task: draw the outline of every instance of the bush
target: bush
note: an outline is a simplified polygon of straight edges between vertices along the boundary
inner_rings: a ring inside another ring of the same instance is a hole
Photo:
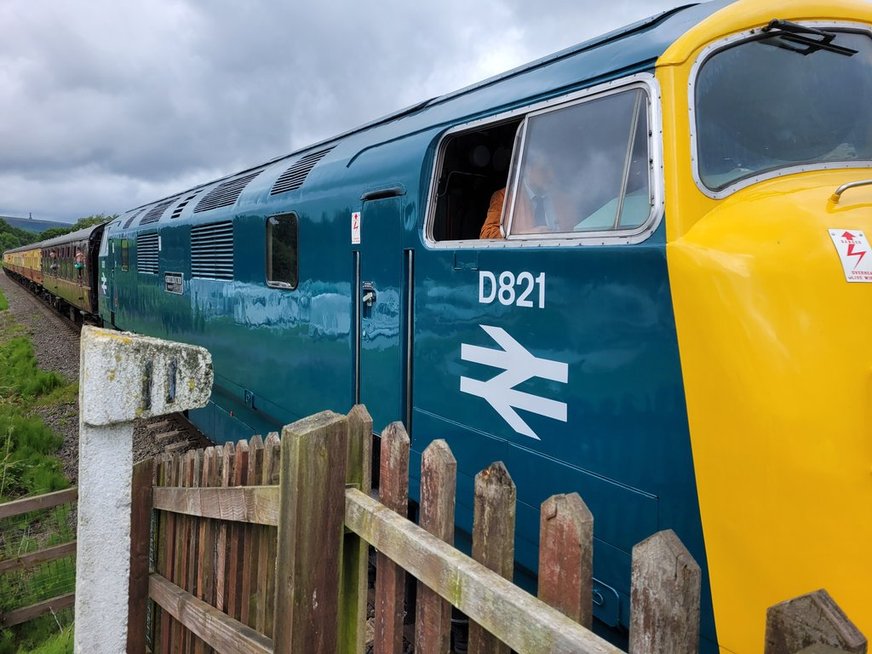
[[[0,292],[0,311],[3,311],[8,309],[8,303],[5,297],[2,292],[1,290]]]

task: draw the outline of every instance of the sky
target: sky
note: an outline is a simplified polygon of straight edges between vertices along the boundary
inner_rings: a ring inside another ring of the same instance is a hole
[[[71,222],[96,213],[114,214],[282,155],[424,99],[446,93],[682,3],[678,0],[552,0],[546,4],[519,0],[322,0],[318,2],[283,2],[276,0],[115,0],[1,0],[0,11],[0,215]]]

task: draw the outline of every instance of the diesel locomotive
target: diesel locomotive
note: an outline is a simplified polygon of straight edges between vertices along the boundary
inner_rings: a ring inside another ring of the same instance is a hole
[[[755,652],[762,648],[766,606],[824,586],[867,636],[872,629],[872,310],[872,255],[866,229],[872,229],[872,7],[866,0],[716,0],[677,8],[448,95],[436,97],[311,147],[137,208],[90,232],[83,276],[51,270],[53,241],[4,254],[4,266],[38,286],[78,284],[79,294],[63,301],[77,307],[88,297],[104,325],[206,346],[214,356],[215,386],[210,406],[189,417],[218,442],[265,431],[328,407],[342,411],[365,402],[378,428],[402,419],[411,433],[414,471],[431,439],[445,438],[458,459],[458,536],[470,531],[473,475],[494,460],[504,460],[518,487],[517,574],[535,576],[539,505],[551,493],[579,491],[595,516],[595,616],[618,630],[627,625],[631,546],[660,529],[673,528],[703,568],[702,651]],[[486,220],[496,229],[481,239]]]

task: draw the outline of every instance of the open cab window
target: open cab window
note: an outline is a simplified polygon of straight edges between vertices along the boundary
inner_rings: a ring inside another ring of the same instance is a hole
[[[435,247],[487,247],[536,241],[537,245],[643,241],[654,229],[662,209],[662,185],[660,174],[660,133],[656,102],[656,84],[648,75],[638,77],[529,108],[523,112],[450,133],[442,140],[427,235]]]
[[[292,213],[268,217],[266,226],[267,264],[267,283],[270,287],[289,289],[295,289],[298,283],[297,260],[297,215]]]

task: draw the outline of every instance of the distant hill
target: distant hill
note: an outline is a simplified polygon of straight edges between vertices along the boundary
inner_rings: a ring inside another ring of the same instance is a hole
[[[0,219],[4,220],[12,227],[34,233],[39,233],[51,228],[69,228],[72,224],[65,222],[40,220],[14,217],[0,216]]]

